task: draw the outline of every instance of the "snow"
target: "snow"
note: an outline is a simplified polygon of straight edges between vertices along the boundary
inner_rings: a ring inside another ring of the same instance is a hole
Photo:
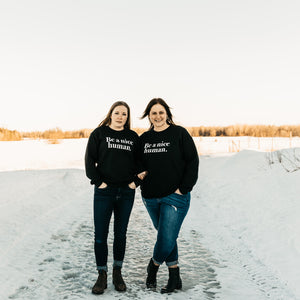
[[[298,137],[291,138],[273,137],[266,138],[258,137],[243,136],[241,137],[194,137],[197,147],[198,151],[200,155],[211,154],[226,153],[235,152],[247,149],[262,151],[271,151],[278,150],[286,148],[291,148],[300,147],[300,138]]]
[[[300,196],[300,148],[294,147],[268,152],[251,145],[251,149],[229,154],[230,148],[216,147],[216,141],[196,140],[198,149],[204,145],[214,153],[200,156],[199,179],[192,193],[191,207],[182,227],[179,240],[180,264],[184,290],[168,295],[145,290],[146,267],[151,255],[155,233],[149,217],[142,203],[139,188],[129,225],[126,256],[124,263],[123,274],[129,290],[123,294],[115,291],[111,282],[112,228],[109,237],[109,260],[108,289],[98,298],[109,299],[256,299],[300,299]],[[43,140],[12,142],[0,142],[0,299],[95,299],[90,290],[97,278],[93,249],[92,187],[84,174],[83,159],[87,139],[62,140],[60,144],[49,144]],[[159,269],[158,286],[163,286],[167,281],[167,268],[163,266]],[[232,142],[228,138],[227,147]],[[260,148],[265,140],[260,140]]]

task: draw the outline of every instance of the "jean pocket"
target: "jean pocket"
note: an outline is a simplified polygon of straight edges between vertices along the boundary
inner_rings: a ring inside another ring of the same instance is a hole
[[[190,197],[189,198],[189,193],[180,195],[181,194],[173,193],[166,197],[170,203],[171,204],[176,206],[177,207],[185,207],[189,205],[189,201]]]

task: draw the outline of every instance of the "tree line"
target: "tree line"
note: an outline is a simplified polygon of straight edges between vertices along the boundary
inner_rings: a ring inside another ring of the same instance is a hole
[[[300,125],[284,125],[280,126],[270,125],[251,125],[243,124],[241,125],[232,125],[223,127],[213,126],[188,127],[187,129],[191,135],[196,137],[199,136],[209,136],[213,137],[220,136],[241,136],[264,137],[293,137],[300,136]]]
[[[0,128],[0,141],[18,141],[22,139],[22,137],[20,133],[18,131],[14,130],[9,130],[4,128]]]
[[[300,125],[284,125],[280,126],[268,125],[248,125],[245,124],[241,125],[232,125],[224,127],[214,126],[185,127],[193,137],[204,136],[202,137],[231,136],[242,136],[265,137],[300,137]],[[50,129],[45,131],[20,132],[15,130],[9,130],[4,128],[0,128],[0,141],[18,141],[24,139],[41,139],[54,140],[80,138],[88,138],[93,129],[84,129],[69,131],[64,131],[59,128]],[[133,128],[139,135],[146,131],[148,129],[142,128]]]
[[[19,131],[14,130],[10,130],[2,128],[0,128],[0,141],[16,141],[24,139],[41,139],[54,140],[80,138],[88,138],[92,130],[90,129],[84,129],[69,131],[64,131],[59,128],[56,128],[43,131],[17,132]]]

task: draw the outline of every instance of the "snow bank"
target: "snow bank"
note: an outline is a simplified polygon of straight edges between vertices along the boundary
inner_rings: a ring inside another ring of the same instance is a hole
[[[150,220],[141,202],[139,189],[130,223],[128,234],[129,241],[124,271],[129,291],[121,295],[113,290],[110,276],[108,288],[102,298],[109,299],[234,299],[300,299],[299,279],[300,275],[300,170],[299,147],[266,153],[247,150],[224,156],[200,156],[199,180],[192,193],[191,207],[179,237],[179,250],[184,290],[170,296],[144,291],[145,268],[152,250],[155,233]],[[0,142],[0,240],[0,299],[95,299],[90,290],[96,278],[93,252],[92,189],[83,171],[83,158],[86,144],[84,140],[67,140],[55,145],[48,144],[42,141]],[[167,279],[166,267],[162,267],[159,274],[159,284],[164,285]]]
[[[5,171],[13,170],[52,169],[75,168],[84,168],[84,156],[87,140],[88,139],[66,139],[64,140],[58,140],[59,144],[52,144],[47,140],[27,140],[12,142],[0,142],[0,170]]]
[[[193,227],[196,222],[204,237],[205,243],[209,248],[214,250],[217,259],[224,263],[228,267],[219,271],[219,279],[225,287],[239,285],[241,275],[252,278],[254,284],[261,287],[273,299],[300,299],[299,281],[300,275],[300,197],[300,171],[294,172],[300,168],[299,148],[280,151],[272,154],[248,151],[242,151],[227,158],[205,158],[201,160],[201,168],[199,181],[194,192],[194,199],[188,223],[189,227]],[[227,299],[239,299],[237,295],[233,294]],[[252,299],[249,293],[245,299]],[[258,296],[253,295],[253,299]]]

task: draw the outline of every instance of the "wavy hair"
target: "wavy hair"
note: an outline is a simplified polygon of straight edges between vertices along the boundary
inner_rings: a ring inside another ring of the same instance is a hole
[[[143,119],[148,116],[148,120],[151,109],[154,105],[158,104],[162,105],[165,109],[167,114],[167,124],[171,125],[171,124],[175,125],[174,121],[173,120],[173,116],[170,109],[171,109],[167,104],[162,98],[153,98],[148,104],[141,118],[142,119]],[[150,120],[149,120],[150,124],[150,128],[148,129],[152,129],[154,127]]]
[[[118,106],[125,106],[127,109],[127,119],[124,125],[124,128],[131,129],[130,112],[130,108],[128,104],[126,102],[122,101],[118,101],[114,103],[113,104],[109,110],[109,111],[106,116],[101,122],[98,126],[98,127],[103,126],[109,126],[111,123],[111,116],[114,109]]]

